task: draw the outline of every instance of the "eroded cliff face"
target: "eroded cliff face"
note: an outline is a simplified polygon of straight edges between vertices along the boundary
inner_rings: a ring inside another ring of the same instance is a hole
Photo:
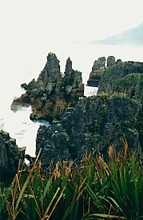
[[[18,105],[22,105],[26,106],[31,105],[32,109],[31,119],[43,119],[51,121],[54,119],[59,119],[64,112],[67,107],[71,106],[75,106],[80,97],[84,97],[84,86],[82,82],[82,73],[78,71],[72,70],[72,61],[68,57],[66,64],[65,71],[64,75],[61,74],[60,69],[59,61],[54,53],[49,53],[47,57],[47,61],[45,66],[39,75],[37,80],[34,79],[28,84],[25,83],[21,85],[26,91],[21,97],[13,101],[12,106]]]
[[[111,66],[115,64],[115,57],[113,56],[109,56],[106,61],[106,57],[100,57],[96,60],[95,60],[93,65],[92,70],[89,75],[89,78],[87,82],[87,85],[90,86],[98,87],[101,77],[102,79],[102,75],[103,75],[106,68],[107,67]],[[107,61],[107,65],[106,63]]]
[[[139,62],[129,61],[123,62],[120,58],[116,61],[114,56],[109,56],[106,61],[106,57],[100,57],[96,60],[95,60],[93,65],[92,70],[89,75],[89,78],[86,85],[98,87],[98,94],[104,92],[110,95],[114,93],[123,93],[128,96],[128,97],[137,99],[143,101],[143,62]]]
[[[137,99],[141,101],[143,101],[143,62],[135,62],[133,61],[123,62],[120,60],[113,65],[105,69],[104,74],[102,74],[102,76],[100,80],[98,90],[98,94],[102,92],[105,92],[109,94],[110,95],[114,93],[118,94],[119,93],[123,93],[128,96],[128,97]]]
[[[23,84],[22,86],[27,91],[21,97],[13,102],[13,104],[32,105],[32,119],[44,119],[52,121],[49,127],[41,126],[40,127],[37,134],[36,145],[36,155],[42,148],[41,159],[43,166],[48,166],[51,162],[55,163],[59,160],[67,161],[71,159],[76,159],[81,157],[85,152],[89,152],[93,150],[100,150],[105,156],[109,146],[113,144],[117,151],[123,149],[123,145],[127,142],[130,150],[135,150],[142,149],[143,143],[143,112],[142,108],[143,94],[143,63],[130,61],[126,62],[119,60],[115,61],[115,57],[111,56],[107,57],[107,65],[105,57],[99,58],[94,64],[92,70],[91,79],[98,80],[98,96],[84,97],[84,86],[83,86],[81,73],[72,69],[72,63],[69,57],[67,61],[64,75],[61,74],[60,69],[59,62],[55,54],[50,53],[47,58],[47,62],[43,70],[40,74],[37,80],[33,79],[29,84]]]
[[[24,162],[25,152],[26,148],[19,148],[16,144],[16,140],[11,138],[8,133],[1,130],[0,133],[0,182],[3,182],[7,184],[11,181],[14,175],[16,174],[18,166],[19,164]]]
[[[143,145],[143,62],[128,61],[124,62],[120,60],[117,60],[113,65],[106,68],[100,80],[98,90],[98,94],[106,93],[110,96],[114,94],[118,96],[128,97],[129,99],[134,100],[140,104],[140,110],[138,115],[136,119],[136,127],[139,132],[139,137],[141,148]],[[122,118],[118,119],[122,121]]]
[[[59,160],[66,160],[79,158],[86,152],[91,152],[93,149],[101,151],[105,156],[109,146],[114,145],[117,151],[123,149],[123,145],[127,142],[130,150],[135,150],[142,149],[143,143],[143,113],[142,109],[143,93],[143,63],[130,61],[126,62],[122,62],[122,60],[115,60],[115,57],[109,56],[107,59],[107,65],[105,57],[102,57],[95,61],[90,76],[91,81],[95,83],[96,82],[99,87],[98,94],[97,96],[90,97],[79,100],[75,107],[67,108],[65,112],[58,121],[55,120],[48,128],[44,127],[40,127],[38,132],[36,144],[36,154],[41,147],[43,149],[41,157],[42,162],[46,167],[51,161],[55,162]]]
[[[108,147],[112,144],[114,145],[117,151],[123,149],[124,141],[126,140],[128,144],[130,149],[136,149],[140,148],[140,130],[137,124],[138,117],[141,110],[141,105],[136,101],[126,97],[122,97],[114,95],[110,96],[103,94],[93,97],[95,96],[81,99],[74,108],[67,108],[65,112],[59,121],[55,121],[48,127],[42,126],[39,128],[36,143],[36,153],[38,153],[39,149],[42,148],[41,160],[44,166],[48,166],[51,161],[55,162],[59,160],[66,160],[80,158],[85,152],[89,152],[93,150],[93,149],[98,150],[106,155]]]

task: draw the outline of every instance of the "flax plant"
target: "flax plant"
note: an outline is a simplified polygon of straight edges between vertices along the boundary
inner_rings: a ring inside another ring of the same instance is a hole
[[[128,220],[143,219],[143,171],[142,156],[129,152],[127,143],[124,141],[123,151],[119,152],[111,145],[108,150],[109,159],[105,161],[104,157],[99,152],[85,153],[80,161],[57,162],[53,169],[50,165],[47,169],[43,170],[40,158],[40,152],[31,168],[23,167],[19,167],[14,179],[10,186],[7,188],[0,188],[0,220],[10,219],[15,220],[29,219],[33,220],[77,220],[100,219],[115,219]]]

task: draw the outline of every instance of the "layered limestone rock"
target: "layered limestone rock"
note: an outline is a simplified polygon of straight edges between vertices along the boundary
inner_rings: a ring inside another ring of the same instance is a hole
[[[109,56],[107,59],[107,67],[111,66],[115,64],[115,57],[113,56]]]
[[[126,62],[122,62],[122,60],[115,61],[115,57],[111,56],[107,58],[107,67],[105,57],[100,58],[95,62],[92,70],[93,74],[91,79],[98,80],[98,95],[86,98],[84,95],[84,86],[83,88],[81,73],[72,69],[72,63],[69,57],[67,61],[64,75],[61,74],[60,69],[59,62],[56,56],[50,53],[47,58],[47,62],[43,70],[40,74],[37,80],[33,79],[29,84],[23,84],[22,86],[27,92],[19,99],[14,101],[13,104],[18,104],[31,105],[33,110],[31,118],[37,119],[41,118],[52,121],[50,127],[42,126],[41,125],[38,131],[36,142],[36,155],[42,148],[41,159],[43,166],[47,166],[52,163],[56,163],[59,160],[66,161],[73,159],[80,158],[85,152],[89,152],[93,150],[100,150],[105,156],[109,146],[113,144],[117,151],[123,149],[124,142],[127,142],[130,150],[142,150],[143,142],[143,105],[143,63],[130,61]],[[82,100],[78,98],[83,97]]]
[[[89,75],[89,78],[87,82],[87,86],[91,86],[98,87],[99,79],[100,81],[101,75],[102,75],[105,68],[106,58],[104,57],[99,57],[98,60],[95,60],[93,65],[92,70]]]
[[[114,93],[123,93],[131,98],[135,98],[139,100],[143,101],[143,62],[135,62],[133,61],[123,62],[120,60],[118,60],[113,66],[109,66],[104,72],[99,83],[98,92],[98,94],[102,92],[105,92],[109,94],[110,95]]]
[[[41,157],[43,164],[46,166],[52,161],[74,159],[78,158],[86,152],[95,149],[101,151],[105,156],[110,145],[114,145],[117,151],[123,149],[124,142],[127,142],[130,150],[142,150],[143,142],[143,98],[143,63],[130,61],[126,62],[119,60],[115,61],[114,57],[111,56],[107,58],[107,67],[105,67],[100,78],[98,94],[95,98],[95,96],[81,99],[74,108],[67,108],[65,112],[59,121],[54,121],[48,128],[44,127],[40,127],[37,138],[37,144],[36,151],[38,152],[41,147],[43,149]],[[103,61],[101,66],[95,62],[94,71],[99,70],[99,67],[104,67],[105,63]]]
[[[135,61],[122,62],[121,60],[117,60],[115,64],[114,65],[107,68],[101,78],[98,89],[98,94],[102,94],[100,93],[105,92],[109,95],[115,94],[120,96],[129,97],[129,98],[137,101],[141,105],[141,109],[137,117],[136,121],[136,125],[139,132],[139,135],[140,145],[143,146],[143,62],[133,62]]]
[[[61,74],[60,69],[59,61],[54,53],[49,53],[47,57],[47,61],[44,68],[40,74],[37,80],[34,79],[28,84],[25,83],[21,85],[27,92],[20,97],[12,102],[12,109],[16,105],[22,105],[26,106],[31,105],[32,109],[31,119],[45,119],[51,121],[54,119],[59,119],[64,112],[67,107],[72,106],[76,104],[80,97],[84,96],[84,86],[82,82],[82,73],[78,71],[72,70],[72,62],[69,57],[66,63],[66,66],[64,75]]]
[[[8,184],[8,182],[10,182],[17,171],[17,170],[19,163],[23,163],[24,162],[25,152],[26,149],[24,148],[18,148],[18,146],[16,144],[16,140],[11,138],[8,133],[1,130],[0,133],[0,182],[4,182]]]
[[[92,70],[89,75],[89,78],[87,82],[87,85],[90,86],[98,87],[99,82],[103,74],[105,69],[106,69],[106,58],[104,57],[99,57],[98,60],[95,60],[93,65]],[[113,56],[109,56],[107,59],[107,67],[111,66],[115,64],[115,57]]]
[[[41,147],[42,149],[41,159],[44,166],[48,166],[51,162],[51,161],[55,163],[59,160],[66,160],[80,158],[85,152],[89,152],[95,149],[100,151],[105,154],[107,153],[107,150],[110,145],[114,145],[117,150],[123,149],[124,143],[126,139],[130,149],[136,149],[140,148],[140,142],[142,137],[141,128],[142,125],[137,124],[139,120],[141,109],[141,105],[136,101],[129,98],[120,96],[112,95],[111,97],[106,94],[101,95],[95,96],[81,99],[74,108],[67,108],[60,120],[54,122],[48,127],[42,126],[39,128],[36,143],[36,155],[39,151]]]

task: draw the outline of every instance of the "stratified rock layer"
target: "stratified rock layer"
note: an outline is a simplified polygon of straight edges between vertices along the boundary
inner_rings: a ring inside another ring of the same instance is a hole
[[[21,164],[24,160],[25,150],[25,148],[18,148],[18,146],[16,144],[16,140],[11,138],[8,133],[1,130],[0,133],[0,182],[4,182],[8,183],[13,177],[17,171],[18,165],[21,160]]]
[[[137,117],[136,124],[139,134],[140,145],[143,146],[143,62],[128,61],[124,62],[120,60],[117,60],[114,65],[108,67],[104,72],[100,80],[98,90],[98,94],[102,94],[103,92],[109,95],[110,96],[113,94],[119,95],[123,97],[123,96],[137,101],[141,105],[141,109]],[[122,118],[119,119],[122,120]]]
[[[133,61],[123,62],[120,60],[118,60],[114,65],[110,66],[107,68],[106,69],[100,80],[98,90],[98,94],[102,92],[105,92],[109,94],[110,95],[114,93],[123,93],[127,95],[127,96],[131,98],[135,98],[139,100],[143,101],[143,62],[135,62]]]
[[[19,99],[13,101],[12,106],[19,105],[26,105],[24,106],[32,105],[32,110],[31,119],[45,119],[51,121],[54,119],[59,119],[64,112],[67,107],[71,106],[75,106],[80,97],[84,96],[84,86],[82,82],[82,76],[81,72],[72,70],[72,61],[68,57],[66,64],[65,72],[64,75],[61,74],[60,69],[59,61],[54,53],[49,53],[47,57],[47,62],[44,68],[40,74],[37,80],[34,79],[28,84],[25,83],[21,85],[26,91],[26,93],[22,95]]]
[[[92,70],[89,75],[89,80],[88,78],[87,85],[89,86],[98,87],[99,82],[103,74],[105,69],[106,69],[106,58],[104,57],[99,57],[98,60],[95,60],[93,65]],[[107,59],[107,67],[111,66],[115,64],[115,57],[113,56],[109,56]]]
[[[138,119],[141,109],[141,105],[136,101],[126,97],[122,97],[114,95],[110,97],[105,94],[100,95],[81,99],[75,107],[76,108],[67,108],[66,111],[59,121],[55,121],[48,127],[42,126],[39,128],[36,143],[36,153],[38,153],[39,149],[42,148],[41,160],[44,166],[48,166],[51,161],[55,162],[59,160],[66,160],[80,158],[85,152],[89,152],[95,149],[101,151],[106,154],[109,146],[113,144],[117,150],[123,149],[124,141],[127,141],[130,149],[136,149],[140,148],[140,128],[137,124]]]
[[[86,98],[87,97],[83,97],[84,90],[82,82],[81,73],[72,69],[72,63],[69,57],[67,61],[64,76],[60,72],[59,62],[55,55],[50,53],[47,58],[47,62],[37,81],[33,80],[28,84],[23,84],[22,87],[25,88],[26,92],[22,97],[13,103],[31,104],[33,112],[30,118],[43,118],[51,121],[50,127],[42,126],[41,125],[38,131],[36,142],[36,155],[42,148],[41,159],[43,166],[47,167],[51,162],[55,163],[59,160],[66,161],[79,158],[86,152],[89,152],[93,150],[98,150],[106,155],[109,146],[113,144],[117,151],[123,149],[123,145],[127,142],[130,150],[142,150],[143,142],[143,105],[143,63],[130,61],[126,62],[119,60],[115,61],[115,57],[111,56],[107,58],[107,66],[104,65],[106,61],[105,57],[100,58],[95,62],[92,70],[93,74],[91,79],[94,79],[94,72],[96,80],[98,77],[98,95]]]

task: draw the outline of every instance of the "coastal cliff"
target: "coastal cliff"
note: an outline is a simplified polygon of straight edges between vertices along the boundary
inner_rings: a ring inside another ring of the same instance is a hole
[[[104,70],[107,69],[105,68],[111,66],[115,64],[115,57],[113,56],[109,56],[107,59],[107,66],[106,63],[106,57],[100,57],[96,60],[95,60],[93,65],[92,70],[89,75],[89,80],[88,78],[87,85],[89,86],[98,87],[100,79],[101,79],[103,74],[104,74]]]
[[[109,56],[106,61],[106,57],[101,57],[94,61],[93,67],[89,77],[88,83],[99,87],[97,96],[85,97],[84,94],[84,86],[82,82],[82,77],[81,73],[72,69],[72,61],[68,57],[66,64],[64,76],[61,74],[59,62],[55,54],[49,53],[47,58],[47,62],[43,70],[40,74],[37,80],[33,79],[29,84],[22,84],[22,87],[27,91],[18,99],[13,101],[13,105],[32,105],[32,110],[31,119],[44,119],[49,120],[51,124],[48,126],[40,126],[37,134],[36,143],[36,156],[41,148],[42,150],[41,156],[40,158],[44,166],[48,166],[51,162],[55,163],[59,160],[63,161],[74,160],[82,157],[83,154],[94,150],[99,151],[106,155],[109,146],[114,145],[117,151],[120,151],[124,145],[128,143],[130,150],[138,151],[142,151],[143,137],[143,113],[142,109],[143,93],[142,85],[143,71],[143,63],[131,61],[125,62],[119,59],[116,61],[114,56]]]
[[[124,62],[120,60],[118,60],[115,64],[106,68],[103,74],[99,83],[98,90],[98,94],[102,93],[100,92],[105,92],[109,94],[110,95],[114,93],[123,93],[128,96],[128,97],[137,99],[141,101],[143,101],[143,95],[142,97],[143,89],[143,62],[138,62],[130,61]]]
[[[106,156],[108,147],[112,145],[119,151],[122,149],[124,144],[128,144],[130,150],[138,151],[142,151],[143,137],[143,130],[142,93],[142,81],[143,63],[130,61],[124,62],[119,59],[116,61],[114,56],[108,56],[106,65],[106,58],[102,57],[95,61],[89,77],[90,81],[96,81],[96,87],[98,84],[98,96],[86,97],[79,100],[75,107],[67,108],[64,114],[60,118],[59,120],[54,120],[49,127],[41,126],[38,131],[36,143],[36,155],[41,147],[42,149],[42,153],[41,158],[42,162],[46,167],[51,161],[55,162],[59,160],[79,159],[85,152],[89,152],[96,150],[101,152]]]
[[[37,80],[33,79],[29,84],[24,83],[20,86],[26,90],[26,91],[21,97],[13,101],[11,108],[12,108],[16,105],[28,106],[31,105],[32,107],[32,112],[30,118],[33,119],[44,119],[50,121],[54,119],[59,119],[62,115],[67,107],[75,106],[79,99],[79,98],[84,96],[84,85],[82,82],[82,73],[76,70],[72,70],[72,61],[68,57],[66,64],[64,75],[60,72],[60,68],[59,61],[54,53],[49,53],[47,57],[47,61],[45,66],[39,75]]]
[[[47,128],[46,126],[40,126],[37,136],[36,145],[36,151],[37,155],[41,147],[42,149],[42,153],[41,157],[42,163],[46,166],[52,162],[50,161],[56,162],[59,160],[65,160],[81,158],[85,152],[90,152],[94,150],[100,151],[105,155],[107,154],[107,150],[110,145],[114,145],[117,151],[123,149],[124,141],[128,143],[130,149],[135,150],[139,149],[141,144],[140,141],[140,130],[137,124],[138,119],[141,109],[141,105],[136,100],[132,100],[129,98],[115,95],[109,96],[106,94],[102,94],[100,95],[81,99],[78,103],[74,108],[67,108],[61,119],[57,121],[53,121],[51,125]]]

